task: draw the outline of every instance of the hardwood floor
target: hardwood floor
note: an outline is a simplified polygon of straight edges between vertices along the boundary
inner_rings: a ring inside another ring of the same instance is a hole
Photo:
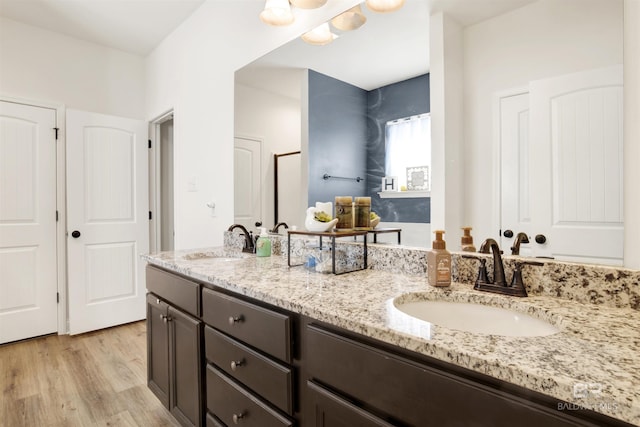
[[[146,386],[146,323],[143,321],[76,336],[48,336],[0,346],[0,390],[2,397],[0,404],[0,427],[79,426],[131,426],[150,427],[179,425]]]

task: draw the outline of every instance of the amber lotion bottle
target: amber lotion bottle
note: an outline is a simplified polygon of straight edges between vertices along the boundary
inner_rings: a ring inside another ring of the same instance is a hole
[[[431,286],[442,287],[450,286],[451,282],[451,255],[446,249],[446,243],[443,239],[443,235],[446,231],[440,230],[434,231],[436,237],[432,244],[432,250],[427,253],[428,282]]]

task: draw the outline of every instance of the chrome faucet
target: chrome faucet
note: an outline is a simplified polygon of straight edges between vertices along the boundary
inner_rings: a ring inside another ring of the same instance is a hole
[[[279,227],[283,226],[286,230],[287,229],[290,227],[284,222],[279,222],[270,230],[268,230],[272,233],[276,233],[277,235]]]
[[[519,232],[516,236],[513,246],[511,248],[511,254],[514,255],[519,255],[520,249],[520,245],[523,243],[529,243],[529,240],[527,234],[522,232]]]
[[[493,281],[487,281],[488,284],[499,286],[506,286],[506,280],[504,271],[504,267],[501,255],[501,251],[497,242],[494,239],[490,238],[484,241],[480,247],[479,252],[488,254],[491,250],[493,257]]]
[[[237,224],[232,224],[228,229],[230,232],[237,228],[239,228],[244,235],[245,239],[245,243],[243,247],[242,252],[251,253],[255,253],[255,244],[252,233],[248,231],[243,225]]]

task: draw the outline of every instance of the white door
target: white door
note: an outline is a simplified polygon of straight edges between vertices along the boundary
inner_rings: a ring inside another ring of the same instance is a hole
[[[249,231],[254,230],[256,222],[262,222],[262,200],[261,147],[261,141],[247,138],[236,137],[234,140],[234,223],[244,225]]]
[[[305,210],[301,205],[301,201],[302,187],[301,189],[302,175],[301,154],[299,153],[291,155],[282,155],[278,157],[278,217],[276,222],[286,222],[288,226],[304,224]]]
[[[50,333],[57,332],[57,278],[56,255],[56,142],[55,137],[56,111],[51,109],[0,101],[0,344]]]
[[[70,334],[75,334],[112,326],[145,318],[145,283],[144,264],[139,257],[140,253],[148,252],[149,227],[148,222],[148,157],[147,124],[141,121],[67,109],[67,216],[69,307]]]
[[[621,265],[623,258],[623,141],[622,112],[623,105],[622,66],[580,72],[565,76],[532,82],[530,86],[530,127],[531,155],[530,159],[532,206],[532,233],[547,236],[544,244],[533,243],[536,254],[569,261],[592,262]]]
[[[509,253],[517,233],[523,232],[530,236],[534,231],[531,227],[531,204],[529,157],[529,93],[524,93],[500,98],[500,123],[501,165],[501,240],[500,245],[505,253]],[[533,242],[530,238],[530,243],[520,245],[520,256],[530,256],[534,253]]]

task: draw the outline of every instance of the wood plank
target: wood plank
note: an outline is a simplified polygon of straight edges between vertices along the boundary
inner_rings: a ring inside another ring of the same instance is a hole
[[[180,426],[146,386],[146,321],[142,321],[75,336],[47,336],[0,346],[0,424],[10,426],[128,426],[162,426],[175,427]]]

